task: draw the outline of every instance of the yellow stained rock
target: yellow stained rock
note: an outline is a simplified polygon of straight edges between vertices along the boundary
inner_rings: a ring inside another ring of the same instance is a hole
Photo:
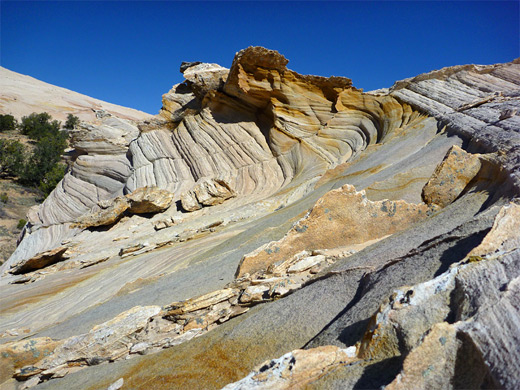
[[[422,197],[425,203],[429,204],[433,204],[444,207],[453,202],[479,172],[481,167],[480,155],[468,153],[454,144],[447,153],[443,161],[438,165],[429,181],[425,185],[422,192]]]
[[[245,256],[242,260],[237,271],[237,278],[247,273],[252,274],[263,269],[267,269],[270,265],[292,257],[303,250],[329,249],[341,246],[357,245],[398,232],[407,228],[411,225],[426,218],[430,208],[424,204],[411,204],[404,201],[394,201],[388,200],[373,202],[366,198],[364,191],[357,192],[353,185],[345,185],[338,189],[330,191],[317,201],[309,214],[296,223],[282,240],[272,242]]]
[[[59,341],[55,341],[48,337],[43,337],[26,340],[18,341],[0,345],[0,383],[1,383],[12,377],[14,371],[23,367],[31,365],[43,358],[51,355],[57,346],[63,342]]]

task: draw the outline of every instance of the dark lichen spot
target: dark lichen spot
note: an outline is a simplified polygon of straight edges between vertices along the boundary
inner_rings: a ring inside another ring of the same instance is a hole
[[[390,217],[394,216],[396,211],[396,204],[393,202],[388,200],[384,200],[381,206],[381,211],[388,214]]]
[[[299,233],[304,233],[308,228],[308,226],[306,225],[304,225],[301,227],[297,225],[295,228],[295,230]]]

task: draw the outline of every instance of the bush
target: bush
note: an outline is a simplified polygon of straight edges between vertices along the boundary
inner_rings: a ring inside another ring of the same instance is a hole
[[[51,117],[48,113],[44,112],[39,114],[33,113],[28,116],[22,118],[22,121],[20,127],[22,134],[26,135],[35,140],[39,140],[45,137],[54,136],[60,133],[61,122],[55,120],[51,121]]]
[[[71,130],[75,128],[79,123],[79,119],[78,117],[68,113],[67,120],[65,123],[64,128],[67,129]]]
[[[24,145],[17,141],[9,140],[0,140],[0,177],[12,176],[13,177],[19,177],[23,172],[25,168],[26,153]]]
[[[8,114],[6,115],[1,114],[0,117],[0,132],[11,130],[15,130],[16,129],[18,125],[17,121],[14,117],[14,116]]]
[[[60,133],[55,137],[45,137],[39,140],[36,145],[32,154],[28,160],[23,171],[19,176],[22,183],[35,186],[38,186],[48,172],[50,172],[59,162],[66,146],[66,134]]]
[[[22,118],[21,132],[35,140],[32,153],[27,153],[25,147],[17,141],[0,140],[0,176],[12,176],[18,178],[19,182],[25,185],[37,187],[47,196],[64,176],[67,167],[60,163],[63,153],[67,145],[68,133],[60,130],[60,122],[52,119],[48,113],[33,114]],[[76,117],[69,115],[68,123],[75,123]]]
[[[0,194],[0,202],[4,203],[4,204],[8,202],[8,197],[7,192],[6,194],[5,192]]]
[[[25,219],[20,219],[18,222],[17,227],[17,229],[21,230],[21,228],[22,230],[27,222]]]
[[[38,187],[44,194],[46,198],[57,185],[64,176],[66,172],[67,166],[61,163],[56,164],[45,174]]]

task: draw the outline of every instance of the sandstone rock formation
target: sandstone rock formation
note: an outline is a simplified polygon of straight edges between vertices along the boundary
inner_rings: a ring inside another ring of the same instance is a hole
[[[173,200],[173,194],[167,191],[150,187],[142,187],[125,196],[129,200],[130,206],[129,211],[134,214],[153,213],[161,212],[167,209],[171,204]]]
[[[74,135],[70,172],[44,203],[32,211],[20,245],[0,271],[0,337],[3,386],[45,389],[94,388],[342,388],[477,388],[516,388],[520,382],[518,347],[520,249],[519,245],[520,143],[520,116],[511,113],[520,108],[520,63],[454,66],[398,82],[391,89],[365,93],[355,89],[347,78],[303,76],[287,68],[288,60],[277,52],[257,47],[238,52],[229,71],[214,64],[186,63],[180,68],[187,80],[163,96],[163,108],[157,117],[137,123],[108,114],[98,124],[84,125]],[[107,211],[110,225],[77,224],[84,218]],[[22,338],[44,354],[32,359],[19,349]],[[41,264],[35,260],[65,248],[60,261]]]
[[[12,115],[19,119],[34,112],[48,112],[54,119],[65,121],[68,114],[72,114],[84,121],[96,121],[96,111],[105,111],[121,118],[133,120],[142,120],[153,117],[147,113],[113,104],[46,83],[31,77],[14,72],[0,66],[0,113]]]
[[[180,199],[183,209],[187,211],[194,211],[200,209],[204,206],[211,206],[219,204],[230,198],[237,196],[235,192],[224,180],[214,179],[207,180],[203,179],[187,192],[181,195]]]
[[[478,173],[481,167],[479,156],[473,155],[467,153],[457,146],[453,146],[448,152],[444,160],[436,169],[432,177],[424,187],[422,194],[425,203],[437,205],[443,207],[447,206],[455,200]]]
[[[252,253],[246,255],[240,264],[237,274],[238,278],[245,273],[252,273],[262,269],[266,269],[271,265],[284,260],[303,250],[330,249],[340,247],[362,249],[365,242],[368,246],[377,240],[403,230],[427,217],[432,211],[424,204],[420,205],[408,204],[403,201],[394,201],[388,200],[373,202],[367,199],[364,192],[357,192],[353,186],[347,184],[339,189],[330,191],[318,200],[307,215],[296,223],[283,239],[273,242],[259,248]]]

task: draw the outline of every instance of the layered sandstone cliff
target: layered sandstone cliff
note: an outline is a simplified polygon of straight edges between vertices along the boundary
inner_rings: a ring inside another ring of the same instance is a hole
[[[516,62],[487,66],[455,66],[401,81],[388,90],[365,93],[354,88],[348,78],[303,76],[287,68],[288,60],[277,52],[254,46],[237,53],[229,71],[215,64],[185,63],[181,68],[186,80],[163,96],[163,108],[157,117],[138,122],[107,114],[98,125],[85,123],[73,134],[72,169],[44,203],[31,211],[21,244],[0,270],[3,386],[49,388],[239,388],[325,388],[492,387],[515,388],[520,382],[517,320],[520,308],[516,288],[520,266],[518,196],[520,192],[520,64]]]

